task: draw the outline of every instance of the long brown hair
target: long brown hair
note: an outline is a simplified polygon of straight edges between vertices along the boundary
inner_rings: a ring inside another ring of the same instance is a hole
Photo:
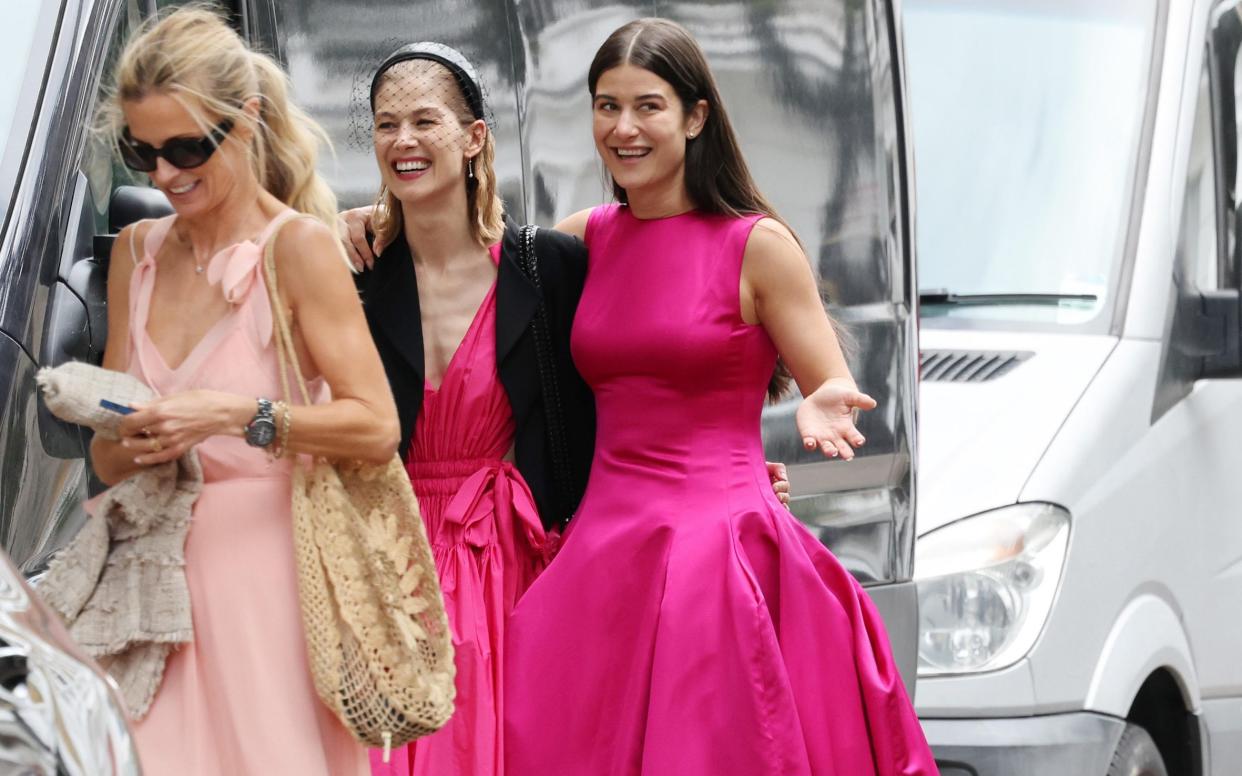
[[[687,142],[685,158],[685,181],[689,197],[696,209],[709,213],[732,216],[760,215],[774,219],[793,231],[759,190],[747,166],[705,55],[689,31],[675,22],[659,18],[642,18],[626,24],[613,32],[597,51],[588,71],[588,89],[594,100],[598,81],[604,72],[623,65],[631,65],[651,72],[671,85],[687,114],[702,99],[708,104],[707,120],[697,137]],[[785,394],[791,382],[791,374],[779,360],[768,388],[769,399],[775,401]],[[612,179],[613,194],[619,202],[628,203],[627,192]]]

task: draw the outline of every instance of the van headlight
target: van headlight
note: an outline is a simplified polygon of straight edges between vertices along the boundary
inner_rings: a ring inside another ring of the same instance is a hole
[[[1066,509],[1047,503],[1020,503],[965,518],[933,531],[917,540],[914,576],[918,589],[920,622],[918,673],[920,677],[996,670],[1012,665],[1028,653],[1043,628],[1058,586],[1068,543],[1070,516]]]

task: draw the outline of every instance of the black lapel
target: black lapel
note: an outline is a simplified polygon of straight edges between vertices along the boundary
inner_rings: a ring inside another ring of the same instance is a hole
[[[417,281],[408,246],[402,236],[398,234],[398,238],[392,245],[388,246],[377,260],[364,287],[364,310],[420,378],[425,376],[424,351]]]
[[[519,266],[518,226],[508,220],[502,240],[501,257],[498,271],[496,301],[496,353],[498,366],[503,362],[527,328],[537,309],[541,298],[540,292]]]

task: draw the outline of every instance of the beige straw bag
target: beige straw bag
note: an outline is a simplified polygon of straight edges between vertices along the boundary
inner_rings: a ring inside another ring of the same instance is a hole
[[[311,671],[319,696],[360,743],[388,750],[440,729],[454,712],[455,670],[451,636],[433,558],[408,476],[396,455],[384,466],[357,462],[299,461],[293,472],[292,511],[302,613]],[[293,404],[288,371],[293,371],[303,404],[311,401],[297,358],[284,306],[279,302],[274,255],[275,238],[280,224],[265,244],[264,268],[273,314],[273,334],[279,358],[281,379],[286,398]]]

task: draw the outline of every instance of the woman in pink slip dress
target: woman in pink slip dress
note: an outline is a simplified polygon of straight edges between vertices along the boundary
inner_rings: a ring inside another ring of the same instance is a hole
[[[849,460],[862,441],[851,416],[876,404],[855,388],[799,245],[755,188],[739,152],[705,59],[690,34],[670,21],[640,20],[619,29],[604,43],[590,69],[595,141],[623,204],[599,207],[569,219],[563,228],[584,235],[591,259],[572,337],[574,358],[597,398],[596,453],[586,494],[556,558],[520,600],[510,619],[506,679],[506,762],[509,776],[909,776],[938,772],[892,657],[882,623],[866,594],[834,557],[780,505],[766,486],[759,417],[779,351],[806,397],[797,413],[804,444]]]
[[[127,227],[118,238],[109,270],[109,332],[104,365],[147,381],[159,397],[123,419],[120,443],[94,439],[92,461],[101,479],[115,484],[141,467],[174,459],[193,446],[200,456],[205,482],[192,514],[185,555],[195,640],[169,657],[161,686],[134,734],[144,773],[153,775],[361,776],[367,772],[366,752],[318,699],[307,665],[292,543],[290,473],[293,453],[379,461],[390,460],[398,443],[396,412],[336,238],[325,225],[299,217],[294,208],[333,219],[336,202],[314,172],[314,125],[285,100],[285,76],[271,60],[250,51],[221,18],[202,10],[180,10],[148,26],[125,50],[118,65],[116,101],[109,114],[125,164],[149,174],[152,183],[168,196],[176,215]],[[312,406],[268,406],[281,397],[271,311],[261,263],[269,236],[273,239],[282,300],[292,312],[301,362],[330,389],[332,399]]]

